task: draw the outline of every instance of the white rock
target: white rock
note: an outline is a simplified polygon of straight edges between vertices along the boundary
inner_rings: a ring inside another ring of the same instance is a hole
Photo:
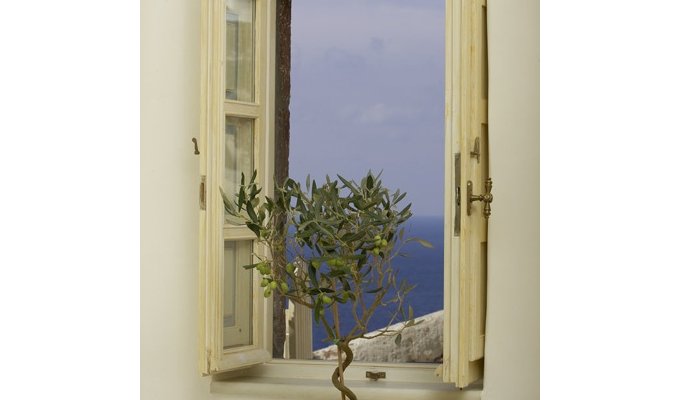
[[[350,343],[350,347],[354,353],[354,361],[379,362],[441,362],[443,353],[443,311],[439,311],[416,318],[416,322],[422,321],[417,325],[403,330],[401,344],[397,346],[394,336],[383,336],[372,339],[355,339]],[[337,347],[333,345],[314,351],[314,359],[329,360],[337,359]],[[370,336],[376,335],[380,331],[375,331],[365,335]],[[395,324],[396,329],[403,324]]]

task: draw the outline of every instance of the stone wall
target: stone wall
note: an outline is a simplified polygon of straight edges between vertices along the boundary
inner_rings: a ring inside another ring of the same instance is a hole
[[[443,311],[439,311],[416,318],[417,322],[422,321],[418,325],[407,328],[402,332],[401,345],[396,345],[394,336],[385,336],[372,339],[356,339],[350,343],[350,347],[354,353],[354,361],[377,362],[441,362],[443,354]],[[333,345],[314,351],[314,359],[327,360],[337,359],[337,348]],[[376,331],[366,334],[370,336],[380,332]],[[397,324],[395,328],[401,325]]]

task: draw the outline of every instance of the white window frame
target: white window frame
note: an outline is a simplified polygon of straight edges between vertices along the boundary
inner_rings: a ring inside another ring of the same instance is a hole
[[[272,314],[271,301],[263,297],[257,273],[253,280],[253,345],[224,351],[213,351],[221,348],[220,330],[221,314],[216,305],[222,302],[217,257],[223,247],[223,238],[215,233],[221,228],[222,205],[216,169],[222,167],[214,159],[215,142],[223,133],[225,115],[257,117],[256,156],[259,182],[263,188],[263,194],[272,196],[274,168],[274,99],[276,2],[272,0],[256,0],[258,26],[256,44],[259,50],[256,62],[260,86],[256,85],[257,114],[249,104],[224,100],[223,75],[224,0],[202,0],[201,72],[201,175],[205,191],[205,210],[201,210],[199,244],[200,349],[199,362],[202,373],[214,375],[212,392],[236,398],[271,394],[271,384],[305,387],[305,396],[310,399],[316,398],[312,387],[319,387],[319,398],[328,395],[326,391],[335,362],[271,359]],[[471,317],[469,313],[468,281],[459,261],[461,241],[452,235],[455,198],[453,154],[467,148],[461,136],[464,110],[477,107],[479,103],[462,98],[466,85],[478,84],[463,76],[467,71],[463,65],[468,55],[464,52],[479,35],[470,33],[475,28],[473,8],[487,4],[485,0],[446,0],[446,22],[445,141],[446,160],[445,209],[445,240],[451,244],[445,252],[445,299],[444,364],[394,364],[354,362],[344,375],[353,389],[357,387],[358,392],[377,390],[371,398],[397,398],[391,390],[398,388],[428,392],[427,399],[451,399],[478,398],[481,389],[479,384],[470,386],[470,377],[478,378],[481,370],[467,371],[464,358],[467,326]],[[386,371],[387,377],[377,382],[367,382],[364,374],[368,370]],[[248,231],[235,231],[233,238],[253,238]],[[467,391],[451,391],[453,385],[445,382],[458,382],[457,386],[469,386]]]

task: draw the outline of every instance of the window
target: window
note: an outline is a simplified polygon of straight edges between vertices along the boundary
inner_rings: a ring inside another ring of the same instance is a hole
[[[201,167],[199,260],[200,332],[200,366],[203,374],[213,374],[250,367],[248,375],[327,379],[334,365],[320,362],[271,359],[271,303],[262,294],[257,275],[239,268],[262,251],[247,228],[235,225],[224,217],[219,186],[229,193],[240,183],[240,173],[255,169],[264,194],[272,196],[274,169],[274,101],[276,0],[202,0],[201,71]],[[473,195],[482,193],[488,172],[485,86],[484,0],[446,0],[446,18],[445,227],[444,365],[379,365],[389,372],[387,381],[406,381],[433,384],[453,381],[459,387],[464,387],[482,377],[484,332],[486,220],[483,216],[484,203],[471,203],[466,194],[469,180]],[[361,365],[353,362],[348,379],[360,379]],[[290,362],[295,364],[295,373],[291,375]]]

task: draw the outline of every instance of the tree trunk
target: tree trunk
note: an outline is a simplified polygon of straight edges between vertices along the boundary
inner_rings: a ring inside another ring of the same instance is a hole
[[[290,76],[291,4],[291,0],[278,0],[277,5],[276,18],[276,73],[275,96],[275,182],[281,185],[289,175],[289,146],[290,114],[289,110],[290,96]],[[273,328],[272,349],[274,358],[283,358],[284,350],[286,325],[285,316],[285,298],[276,290],[273,294]],[[284,229],[282,223],[280,229]],[[275,255],[275,259],[281,259]]]
[[[344,394],[351,400],[357,400],[356,395],[346,386],[340,382],[340,373],[341,375],[340,367],[336,367],[336,368],[332,376],[332,383],[342,394],[344,398]],[[347,343],[343,342],[338,342],[338,355],[339,359],[343,359],[342,353],[345,353],[346,356],[342,364],[342,371],[346,370],[348,366],[349,366],[353,359],[353,353]]]

